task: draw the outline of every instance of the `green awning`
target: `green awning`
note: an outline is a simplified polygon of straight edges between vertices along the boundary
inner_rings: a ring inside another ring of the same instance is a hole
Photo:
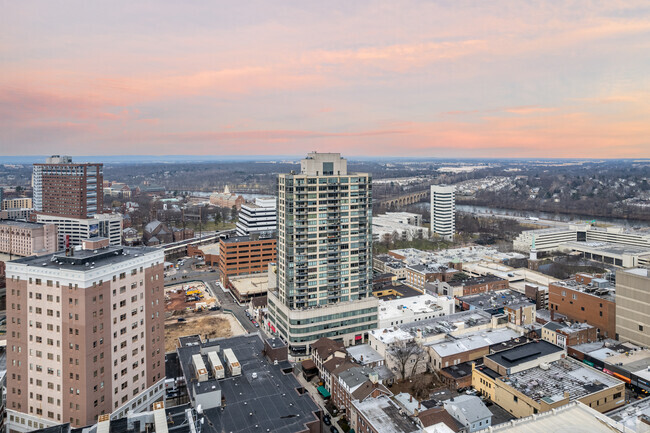
[[[331,395],[329,391],[323,386],[319,386],[317,389],[320,394],[325,398],[329,398]]]

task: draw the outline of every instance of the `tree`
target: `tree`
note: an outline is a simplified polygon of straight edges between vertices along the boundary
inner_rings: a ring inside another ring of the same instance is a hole
[[[416,370],[418,364],[425,353],[424,349],[413,340],[408,341],[402,340],[389,348],[388,352],[395,360],[398,366],[400,374],[402,379],[406,378],[407,366],[410,361],[413,365],[410,372],[411,376]]]

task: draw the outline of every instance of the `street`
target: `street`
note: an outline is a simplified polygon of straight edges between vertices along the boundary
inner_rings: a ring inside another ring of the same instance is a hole
[[[239,305],[235,302],[233,296],[229,293],[225,293],[216,283],[220,277],[219,271],[212,272],[209,267],[204,270],[193,270],[193,266],[197,264],[199,260],[195,258],[185,258],[183,264],[175,273],[165,277],[165,284],[177,284],[194,280],[203,281],[213,296],[217,299],[221,309],[229,310],[241,324],[248,333],[260,331],[263,333],[262,329],[255,327],[245,313],[247,307]]]

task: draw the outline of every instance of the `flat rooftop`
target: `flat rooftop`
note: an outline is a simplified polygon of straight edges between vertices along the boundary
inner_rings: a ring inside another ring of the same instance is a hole
[[[492,315],[486,311],[480,310],[474,310],[456,313],[451,315],[437,317],[410,323],[402,324],[393,327],[371,330],[371,334],[381,341],[389,344],[395,339],[410,339],[416,336],[418,330],[422,332],[422,337],[426,338],[430,336],[450,333],[460,329],[464,329],[472,327],[486,325],[490,323],[492,319]]]
[[[403,284],[393,285],[392,282],[386,282],[386,283],[373,288],[373,294],[380,299],[384,300],[401,299],[422,295],[422,292],[413,288]],[[388,290],[393,290],[399,294],[393,295],[378,296],[374,293]]]
[[[383,395],[377,398],[370,398],[361,402],[357,401],[352,403],[356,410],[362,414],[366,420],[368,420],[374,430],[378,433],[409,433],[422,431],[417,423],[412,422],[410,418],[402,415],[402,410],[389,398]]]
[[[200,246],[199,248],[204,254],[215,255],[219,255],[220,253],[220,243],[211,243],[211,244]]]
[[[583,397],[608,388],[623,384],[619,379],[597,370],[571,358],[565,358],[547,364],[548,369],[536,367],[521,371],[499,379],[537,402],[543,401],[549,404],[555,403],[564,399],[564,393],[568,393],[570,401],[578,400]]]
[[[227,244],[232,243],[243,243],[247,242],[266,241],[275,240],[275,238],[273,237],[266,237],[260,236],[259,239],[253,239],[252,240],[250,236],[231,236],[230,238],[220,240]]]
[[[412,297],[396,299],[390,299],[380,298],[379,305],[379,320],[386,320],[395,317],[402,317],[406,311],[410,311],[415,314],[420,314],[440,312],[444,309],[440,304],[445,305],[449,303],[453,303],[453,298],[446,296],[439,296],[427,294],[421,294]]]
[[[478,308],[498,308],[506,306],[512,306],[522,304],[535,304],[531,301],[523,294],[513,290],[503,290],[501,291],[494,291],[472,295],[465,296],[457,298],[459,301]]]
[[[646,268],[636,268],[632,269],[628,269],[620,272],[625,272],[636,275],[646,277],[650,277],[650,269]]]
[[[361,345],[351,346],[346,349],[347,353],[358,363],[362,365],[370,364],[381,361],[384,359],[379,353],[368,344],[363,344]]]
[[[490,261],[501,262],[509,259],[526,258],[523,254],[513,252],[507,253],[500,252],[494,248],[484,246],[474,245],[474,246],[434,251],[424,251],[412,248],[391,251],[405,257],[408,265],[423,264],[432,262],[445,264],[452,263],[470,263],[484,261]]]
[[[453,287],[458,286],[466,286],[482,284],[493,282],[502,281],[508,281],[501,277],[489,274],[484,276],[478,277],[472,277],[468,279],[460,281],[452,281],[448,284]]]
[[[443,372],[456,379],[463,378],[469,376],[471,376],[472,372],[472,362],[466,362],[459,364],[450,366],[442,369]]]
[[[211,390],[214,385],[219,388],[225,400],[225,407],[217,407],[203,410],[206,421],[202,428],[202,432],[213,433],[231,432],[236,433],[267,432],[290,433],[305,430],[305,424],[317,420],[316,414],[320,410],[307,391],[302,393],[302,387],[290,370],[291,366],[284,362],[277,365],[270,363],[262,354],[264,344],[259,332],[225,339],[217,339],[195,345],[181,347],[177,350],[187,382],[187,387],[190,398],[194,402],[196,381],[193,377],[192,355],[200,353],[201,348],[219,346],[221,350],[228,348],[232,349],[242,368],[241,376],[231,377],[228,372],[224,379],[216,380],[210,375],[208,381],[201,382],[201,387]]]
[[[5,219],[0,219],[0,226],[9,226],[22,228],[27,229],[37,229],[42,227],[46,224],[40,223],[20,221]]]
[[[637,431],[637,419],[644,419],[646,424],[650,424],[650,396],[641,400],[637,400],[616,410],[608,412],[606,415],[613,420],[621,423],[632,431]]]
[[[37,257],[35,256],[26,257],[15,260],[11,263],[45,268],[78,271],[89,271],[101,267],[113,265],[147,254],[154,252],[158,252],[162,253],[162,250],[157,248],[140,246],[136,247],[118,246],[108,246],[94,250],[75,250],[73,254],[66,256],[64,251],[54,253]]]
[[[586,432],[595,433],[601,433],[630,432],[630,430],[623,430],[623,426],[614,420],[609,418],[586,405],[576,401],[547,412],[537,414],[533,417],[527,417],[513,420],[509,422],[493,426],[488,429],[479,430],[476,432],[487,433],[485,432],[506,433],[518,433],[522,432],[531,433],[568,432],[582,433]]]
[[[598,286],[591,284],[584,284],[569,278],[568,280],[557,281],[550,284],[555,286],[565,288],[594,296],[613,302],[615,302],[615,288],[608,283]],[[597,280],[595,279],[591,281]]]
[[[450,339],[440,342],[431,343],[426,345],[437,353],[441,357],[446,357],[482,348],[486,348],[491,346],[497,344],[521,337],[520,333],[508,328],[501,328],[493,330],[482,330],[456,338]]]
[[[264,272],[263,274],[240,276],[229,278],[229,281],[238,292],[243,295],[263,293],[268,291],[268,275]]]
[[[593,241],[573,241],[560,244],[560,248],[567,248],[591,252],[600,252],[604,254],[619,256],[626,255],[633,255],[631,256],[639,255],[650,254],[650,248],[639,247],[617,243]]]
[[[500,365],[506,368],[512,368],[540,357],[563,351],[565,350],[560,347],[542,340],[538,340],[530,343],[515,347],[511,349],[495,353],[487,356],[491,360]]]

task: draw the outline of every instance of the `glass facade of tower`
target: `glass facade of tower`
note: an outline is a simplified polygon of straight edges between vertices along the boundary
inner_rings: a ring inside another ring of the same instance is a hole
[[[301,163],[301,173],[279,174],[278,185],[278,222],[277,291],[269,292],[269,315],[273,323],[267,324],[272,332],[277,332],[289,342],[291,353],[308,352],[308,344],[322,337],[339,339],[349,344],[364,340],[368,330],[377,327],[377,299],[372,296],[372,189],[371,176],[366,173],[347,173],[347,161],[338,154],[325,154],[311,153]]]
[[[302,308],[355,300],[371,296],[372,287],[371,226],[371,179],[368,174],[348,176],[325,175],[321,176],[295,175],[279,175],[279,197],[278,282],[280,299],[291,308]]]

